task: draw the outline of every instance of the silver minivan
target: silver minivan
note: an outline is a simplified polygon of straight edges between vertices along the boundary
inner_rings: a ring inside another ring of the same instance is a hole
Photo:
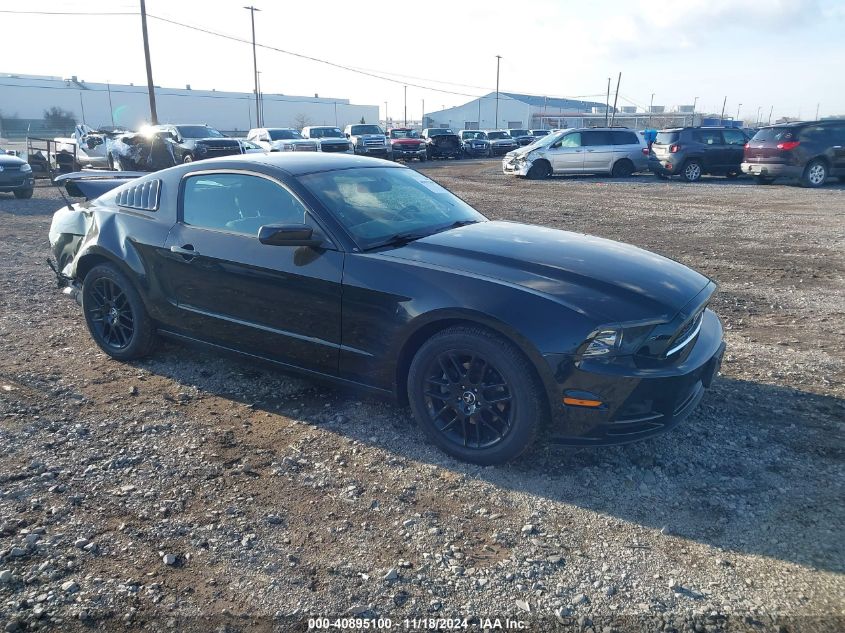
[[[645,171],[648,166],[648,147],[642,135],[633,130],[625,128],[571,128],[552,133],[505,155],[502,162],[504,173],[527,177],[531,179],[541,179],[556,174],[609,174],[615,177],[627,177],[638,171]]]

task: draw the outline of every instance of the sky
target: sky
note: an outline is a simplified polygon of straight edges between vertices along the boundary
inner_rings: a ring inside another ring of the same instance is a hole
[[[348,98],[354,103],[379,105],[381,114],[402,119],[407,84],[408,119],[418,119],[424,100],[426,112],[457,105],[496,89],[496,55],[500,55],[500,90],[603,101],[610,76],[614,91],[618,74],[622,73],[618,105],[650,105],[676,106],[697,102],[696,111],[720,112],[726,96],[725,115],[767,119],[771,107],[775,116],[811,117],[845,113],[845,0],[768,0],[764,3],[727,0],[688,0],[668,3],[651,0],[604,0],[600,2],[560,0],[415,0],[249,0],[256,5],[256,41],[288,53],[258,48],[258,65],[263,93]],[[138,0],[0,0],[0,73],[48,75],[143,85],[146,81]],[[146,0],[154,84],[165,87],[250,91],[253,87],[252,46],[165,22],[158,17],[250,41],[250,14],[243,0]],[[130,15],[36,15],[13,12],[126,13]],[[336,65],[309,60],[289,53],[321,59]]]

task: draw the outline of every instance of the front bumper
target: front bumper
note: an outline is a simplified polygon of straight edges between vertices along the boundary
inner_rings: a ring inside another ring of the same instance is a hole
[[[742,162],[741,169],[744,174],[766,178],[778,178],[782,177],[791,178],[796,178],[801,176],[803,172],[801,166],[772,163],[754,163]]]
[[[633,357],[622,357],[610,360],[582,360],[575,362],[569,357],[557,363],[561,391],[554,395],[559,403],[551,440],[556,443],[584,446],[618,444],[639,440],[673,428],[689,416],[696,407],[719,370],[725,347],[721,323],[715,313],[706,309],[698,337],[681,354],[679,360],[667,366],[640,368]],[[602,402],[600,408],[562,404],[565,396],[588,400],[594,398]]]
[[[505,157],[502,162],[503,173],[510,175],[527,176],[528,172],[533,164],[533,160],[517,161],[508,157]]]
[[[424,158],[427,156],[427,152],[424,146],[419,149],[408,149],[394,145],[392,148],[392,152],[394,159],[403,158]]]
[[[27,172],[26,174],[10,172],[4,174],[0,174],[0,192],[6,193],[21,190],[26,190],[34,188],[35,182],[32,172]]]
[[[391,154],[390,148],[382,146],[355,146],[354,151],[355,154],[373,156],[389,157]]]
[[[490,151],[489,146],[476,147],[470,146],[464,146],[463,150],[466,155],[471,156],[487,156]]]
[[[519,146],[515,144],[510,144],[506,145],[491,145],[492,155],[503,155],[515,150],[519,148]]]

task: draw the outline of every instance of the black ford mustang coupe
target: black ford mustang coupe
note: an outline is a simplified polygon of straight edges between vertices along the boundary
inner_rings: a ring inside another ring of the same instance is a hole
[[[49,234],[62,284],[80,301],[92,338],[111,357],[124,361],[150,354],[159,335],[195,342],[272,362],[283,368],[388,395],[407,403],[433,442],[455,457],[482,464],[502,463],[523,453],[542,427],[559,443],[594,445],[624,442],[646,437],[677,424],[694,409],[719,368],[724,346],[719,318],[706,307],[717,284],[677,262],[623,243],[536,226],[490,220],[435,182],[407,167],[376,159],[346,155],[293,153],[228,157],[194,162],[126,181],[93,200],[57,211]]]

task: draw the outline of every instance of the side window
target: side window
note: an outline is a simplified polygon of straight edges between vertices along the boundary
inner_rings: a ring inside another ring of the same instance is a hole
[[[185,224],[202,228],[256,235],[260,227],[267,224],[295,224],[305,222],[306,209],[289,191],[274,182],[262,177],[243,174],[204,174],[186,178],[183,191],[182,219]]]
[[[747,141],[746,137],[740,130],[732,129],[727,129],[722,132],[724,139],[725,144],[730,145],[744,145]]]
[[[710,146],[723,144],[722,136],[719,130],[697,129],[693,131],[693,141]]]
[[[590,131],[582,133],[582,145],[587,146],[602,146],[611,145],[612,143],[610,132],[604,131]]]
[[[639,145],[639,141],[637,137],[634,133],[626,131],[612,131],[611,134],[612,140],[614,145]]]
[[[834,125],[829,127],[830,138],[834,145],[845,146],[845,124],[840,124],[838,125]]]
[[[574,133],[568,134],[558,141],[555,145],[557,147],[579,147],[582,145],[581,138],[581,133]]]

